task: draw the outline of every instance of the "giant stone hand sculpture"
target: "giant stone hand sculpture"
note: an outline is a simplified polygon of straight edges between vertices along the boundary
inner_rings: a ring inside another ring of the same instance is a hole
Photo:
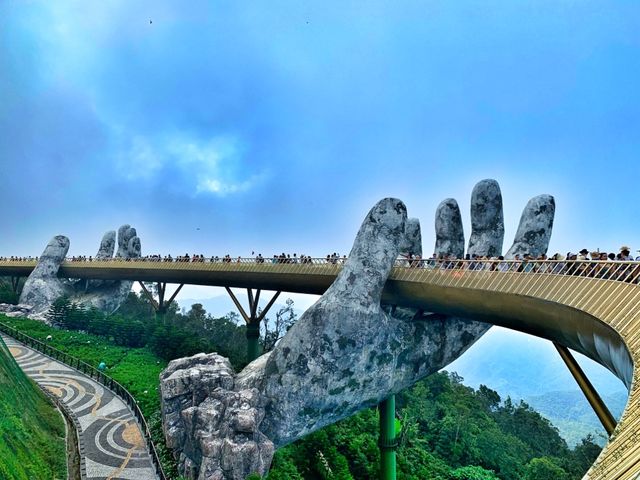
[[[271,352],[260,357],[236,375],[226,359],[216,354],[203,354],[173,361],[161,375],[164,429],[168,445],[179,458],[181,471],[187,478],[203,480],[243,479],[252,472],[263,474],[268,470],[274,450],[318,429],[375,404],[452,362],[489,329],[489,324],[403,309],[400,315],[389,315],[380,305],[383,288],[399,251],[418,250],[419,225],[416,220],[407,220],[406,208],[400,200],[387,198],[375,205],[364,220],[347,261],[333,284],[315,304],[307,310]],[[472,241],[470,247],[476,254],[491,255],[501,251],[503,235],[501,191],[494,180],[479,182],[474,190],[472,202]],[[533,200],[524,211],[517,237],[510,253],[533,253],[546,250],[552,226],[555,207],[553,197],[543,196]],[[454,200],[445,200],[436,215],[437,239],[436,253],[463,255],[464,241],[460,212]]]
[[[70,243],[67,237],[59,235],[54,237],[49,243],[40,257],[37,265],[26,281],[20,296],[20,303],[31,305],[33,315],[40,316],[47,311],[56,299],[62,296],[67,296],[72,301],[110,313],[116,310],[124,300],[131,289],[133,282],[129,281],[74,281],[57,277],[59,267],[64,260],[69,249]],[[139,258],[141,254],[141,244],[135,229],[126,224],[118,229],[118,249],[115,257],[120,259]],[[116,231],[108,231],[103,237],[95,260],[107,260],[113,258],[116,242]]]

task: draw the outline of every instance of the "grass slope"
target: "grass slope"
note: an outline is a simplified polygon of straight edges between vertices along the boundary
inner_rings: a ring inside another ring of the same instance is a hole
[[[66,479],[65,425],[60,414],[38,387],[26,376],[13,359],[7,347],[0,338],[0,478],[8,480],[57,479]]]

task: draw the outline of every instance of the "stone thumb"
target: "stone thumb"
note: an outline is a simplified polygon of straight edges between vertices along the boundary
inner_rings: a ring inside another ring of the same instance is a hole
[[[65,236],[59,235],[52,238],[39,258],[37,265],[32,273],[32,275],[36,274],[39,278],[52,277],[56,277],[59,268],[61,264],[65,259],[70,245],[70,240]]]
[[[379,309],[382,291],[399,252],[401,244],[405,241],[405,227],[407,219],[407,210],[403,202],[394,198],[385,198],[377,203],[366,216],[359,230],[348,258],[337,278],[322,297],[345,306],[351,306],[355,303],[367,308]]]

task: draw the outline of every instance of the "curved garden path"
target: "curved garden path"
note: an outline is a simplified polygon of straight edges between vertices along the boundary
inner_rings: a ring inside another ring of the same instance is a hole
[[[74,417],[74,421],[79,428],[78,436],[80,445],[82,478],[89,480],[158,480],[140,428],[133,414],[126,404],[110,390],[78,371],[26,346],[5,334],[1,334],[2,338],[19,365],[29,377],[60,399]]]

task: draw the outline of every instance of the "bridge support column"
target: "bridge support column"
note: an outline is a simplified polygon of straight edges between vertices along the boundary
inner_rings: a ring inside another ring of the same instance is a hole
[[[246,312],[235,295],[229,287],[224,287],[246,323],[247,328],[246,332],[247,342],[247,358],[250,363],[261,355],[259,340],[261,322],[280,294],[281,292],[277,291],[267,304],[263,310],[259,311],[258,306],[261,290],[257,288],[255,295],[252,289],[247,289],[247,294],[249,306],[249,313]]]
[[[246,332],[247,342],[247,357],[249,362],[250,362],[259,357],[261,352],[259,351],[261,350],[259,341],[260,335],[260,323],[248,323]]]
[[[380,480],[396,480],[396,451],[397,443],[395,427],[395,395],[392,395],[379,404],[379,413],[380,433],[379,437],[380,457]]]
[[[158,300],[155,299],[152,294],[142,282],[137,282],[141,285],[142,290],[150,301],[151,304],[154,309],[156,316],[156,320],[164,322],[168,306],[175,300],[175,298],[185,284],[180,284],[170,297],[168,301],[165,301],[165,296],[167,284],[166,282],[157,282]]]
[[[617,423],[615,419],[577,362],[575,358],[567,348],[554,342],[554,345],[584,394],[610,437],[615,429]]]

